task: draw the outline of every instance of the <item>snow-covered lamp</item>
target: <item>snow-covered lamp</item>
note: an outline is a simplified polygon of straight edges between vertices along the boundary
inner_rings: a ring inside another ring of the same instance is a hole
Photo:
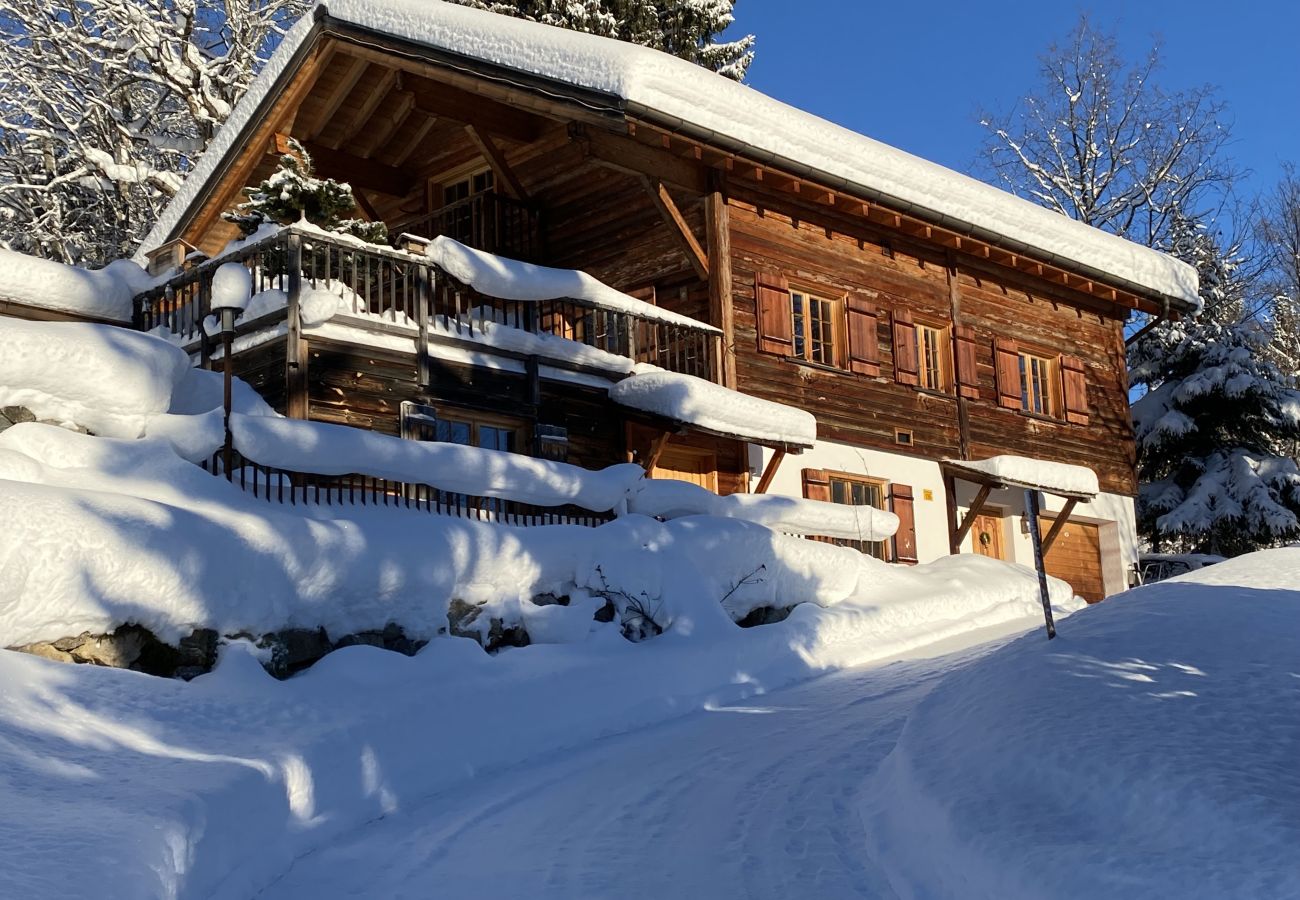
[[[211,312],[219,318],[220,330],[223,336],[234,331],[234,321],[247,306],[252,294],[252,274],[243,264],[232,262],[221,265],[212,276],[210,299]]]
[[[228,479],[233,479],[233,439],[230,427],[232,407],[233,365],[232,361],[235,320],[246,308],[251,297],[253,284],[251,272],[243,264],[232,262],[221,265],[213,275],[210,287],[210,310],[219,320],[223,349],[224,394],[223,399],[225,438],[222,453],[224,473]]]

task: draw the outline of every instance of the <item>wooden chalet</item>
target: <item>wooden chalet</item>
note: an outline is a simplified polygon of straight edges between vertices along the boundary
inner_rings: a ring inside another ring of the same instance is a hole
[[[563,458],[592,468],[633,459],[657,475],[691,480],[719,492],[768,491],[895,509],[904,525],[890,545],[861,544],[860,549],[901,563],[932,559],[955,549],[1028,560],[1020,494],[989,487],[972,522],[959,522],[977,489],[946,476],[941,462],[1007,454],[1088,466],[1099,474],[1102,493],[1046,523],[1054,538],[1047,565],[1091,600],[1122,589],[1136,553],[1132,498],[1136,491],[1123,328],[1132,310],[1176,316],[1194,309],[1195,279],[1173,262],[841,129],[661,53],[427,0],[328,0],[296,27],[189,179],[147,243],[155,272],[184,263],[167,285],[137,298],[137,328],[165,328],[211,365],[215,349],[202,333],[207,281],[217,261],[244,260],[264,288],[285,290],[288,302],[240,322],[235,369],[287,415]],[[387,222],[395,247],[379,248],[294,229],[221,256],[236,232],[220,215],[272,169],[291,137],[312,153],[319,174],[351,182],[366,217]],[[607,392],[636,363],[652,364],[816,414],[817,441],[790,445],[764,438],[761,426],[727,432],[620,408]],[[440,235],[495,255],[589,274],[653,308],[691,318],[698,327],[568,297],[527,304],[486,295],[431,265],[424,247]],[[307,297],[339,283],[352,311],[314,322]],[[512,344],[484,339],[484,323],[554,340]],[[687,100],[675,107],[645,84],[682,88]],[[576,345],[605,353],[595,361],[565,350]]]

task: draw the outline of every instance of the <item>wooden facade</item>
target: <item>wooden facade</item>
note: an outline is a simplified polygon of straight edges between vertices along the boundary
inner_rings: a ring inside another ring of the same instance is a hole
[[[290,136],[308,148],[320,174],[351,182],[366,216],[427,240],[442,232],[484,249],[558,267],[580,269],[625,292],[722,330],[705,375],[729,388],[815,413],[820,440],[925,460],[970,459],[1009,454],[1090,466],[1109,494],[1135,495],[1133,430],[1128,413],[1123,327],[1132,309],[1168,313],[1167,301],[1124,283],[968,234],[772,161],[757,159],[578,91],[494,77],[385,36],[324,20],[171,235],[213,255],[236,234],[219,216],[238,201],[241,189],[269,174]],[[749,453],[743,440],[674,433],[667,458],[658,441],[673,429],[618,408],[588,378],[538,378],[536,359],[523,372],[311,335],[290,324],[290,337],[237,355],[238,370],[278,408],[313,418],[400,434],[403,402],[518,421],[525,446],[537,426],[560,426],[569,434],[569,460],[590,467],[631,460],[725,493],[752,489]],[[902,519],[912,521],[913,487],[894,482],[885,493]],[[915,538],[904,527],[894,558],[916,560]]]

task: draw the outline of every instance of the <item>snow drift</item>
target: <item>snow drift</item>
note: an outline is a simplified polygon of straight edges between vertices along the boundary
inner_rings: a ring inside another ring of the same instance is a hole
[[[866,788],[864,813],[873,851],[900,896],[983,898],[1224,897],[1282,898],[1300,896],[1300,818],[1300,780],[1296,779],[1297,717],[1300,706],[1300,549],[1256,553],[1116,597],[1073,618],[1055,642],[1026,637],[945,680],[915,711],[891,757]]]
[[[0,299],[11,300],[33,306],[126,323],[131,322],[133,297],[147,289],[152,283],[150,276],[135,262],[119,260],[102,269],[88,270],[16,252],[0,247]]]

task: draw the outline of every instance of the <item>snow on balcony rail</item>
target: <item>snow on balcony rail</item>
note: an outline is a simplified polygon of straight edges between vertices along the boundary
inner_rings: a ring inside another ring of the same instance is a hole
[[[996,483],[1007,487],[1035,489],[1066,496],[1075,496],[1085,500],[1095,497],[1100,491],[1097,475],[1092,469],[1083,466],[1053,462],[1011,455],[1002,455],[976,461],[945,459],[942,466],[958,474],[971,474],[982,482]]]
[[[428,243],[426,253],[430,261],[445,273],[483,295],[500,299],[532,302],[550,300],[572,300],[598,308],[714,334],[722,334],[716,327],[637,299],[607,285],[585,272],[539,266],[476,250],[446,236],[439,236]]]
[[[0,300],[102,320],[125,323],[131,320],[133,296],[147,289],[153,283],[149,275],[132,261],[118,260],[99,270],[89,270],[27,255],[0,247]]]
[[[621,405],[725,436],[751,440],[755,443],[806,448],[815,445],[817,434],[816,418],[806,411],[744,394],[696,377],[639,366],[637,373],[613,385],[609,397]]]

